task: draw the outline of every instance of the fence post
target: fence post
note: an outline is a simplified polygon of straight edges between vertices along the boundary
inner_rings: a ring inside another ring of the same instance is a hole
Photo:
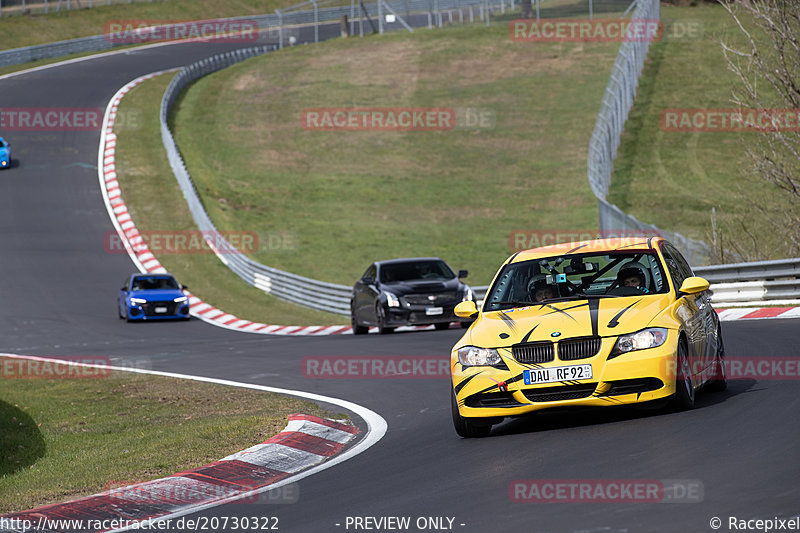
[[[279,49],[283,49],[283,19],[281,11],[278,9],[276,9],[275,12],[278,18],[279,24]]]
[[[314,25],[315,43],[319,43],[319,28],[318,11],[318,7],[317,0],[312,0],[314,7]]]

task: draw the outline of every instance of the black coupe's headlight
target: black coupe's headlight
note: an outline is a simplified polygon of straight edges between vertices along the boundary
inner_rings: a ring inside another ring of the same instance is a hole
[[[496,349],[485,348],[481,348],[473,346],[466,346],[458,349],[458,358],[460,363],[464,366],[494,366],[500,364],[502,361]]]
[[[619,336],[610,357],[614,357],[632,351],[654,348],[663,345],[667,338],[667,329],[663,328],[648,328],[637,332]]]

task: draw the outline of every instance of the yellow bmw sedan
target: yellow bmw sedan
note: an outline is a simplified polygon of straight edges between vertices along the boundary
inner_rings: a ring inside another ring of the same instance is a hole
[[[572,406],[602,406],[667,401],[678,409],[692,409],[698,389],[725,390],[724,348],[718,316],[710,304],[709,282],[695,275],[685,259],[672,244],[661,238],[620,238],[568,243],[527,250],[513,255],[502,265],[492,282],[480,309],[471,301],[462,302],[454,309],[457,316],[475,320],[451,352],[452,394],[452,414],[456,432],[463,437],[483,437],[505,417],[517,416],[548,408]]]

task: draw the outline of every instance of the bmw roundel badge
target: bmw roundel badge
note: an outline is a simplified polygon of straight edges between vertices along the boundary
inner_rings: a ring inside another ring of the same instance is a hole
[[[559,337],[561,334],[561,332],[556,331],[551,333],[551,337]]]

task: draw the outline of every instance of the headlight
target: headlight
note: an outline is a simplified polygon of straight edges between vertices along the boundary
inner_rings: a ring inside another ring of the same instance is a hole
[[[174,302],[179,303],[186,302],[188,298],[189,297],[184,296],[182,297],[178,297],[173,300]]]
[[[459,349],[458,352],[458,358],[460,363],[465,366],[493,366],[501,363],[501,359],[496,349],[481,348],[472,346],[467,346]]]
[[[147,302],[145,299],[132,297],[131,299],[130,297],[130,302],[133,304],[143,304]]]
[[[649,328],[634,333],[620,336],[617,341],[614,349],[611,355],[617,355],[637,350],[647,349],[661,346],[667,340],[667,329],[663,328]]]
[[[474,294],[472,290],[468,285],[465,289],[464,295],[462,301],[470,301],[474,300]]]
[[[400,305],[399,299],[393,294],[388,292],[384,292],[385,296],[386,296],[387,302],[388,307],[399,307]]]

